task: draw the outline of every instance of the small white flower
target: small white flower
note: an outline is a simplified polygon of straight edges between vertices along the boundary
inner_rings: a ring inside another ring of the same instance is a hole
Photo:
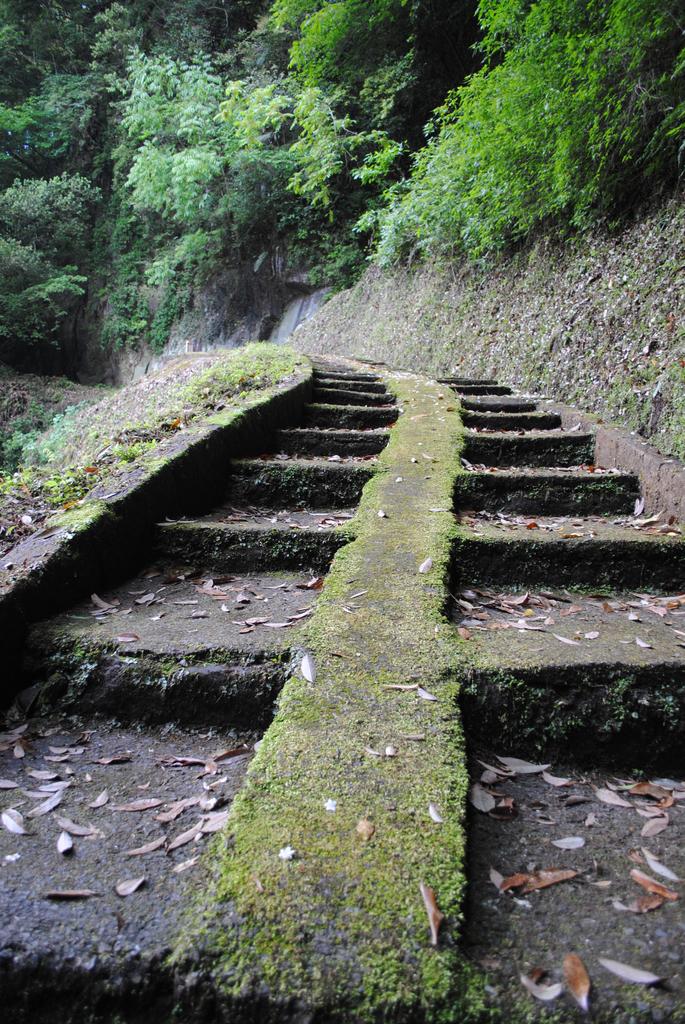
[[[325,803],[325,810],[329,812],[335,812],[337,809],[337,801],[332,799],[328,799]]]
[[[288,845],[280,850],[278,855],[281,860],[285,861],[289,861],[293,859],[295,855],[295,851],[292,847]]]

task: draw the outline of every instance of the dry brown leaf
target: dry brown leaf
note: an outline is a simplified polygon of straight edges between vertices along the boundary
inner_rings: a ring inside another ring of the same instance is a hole
[[[669,901],[675,901],[679,899],[679,894],[668,888],[656,880],[637,869],[632,869],[630,875],[633,880],[649,892],[660,896]]]
[[[417,686],[417,692],[418,696],[425,701],[434,702],[439,699],[431,693],[420,686]]]
[[[433,563],[432,558],[428,557],[421,564],[418,569],[419,573],[424,574],[428,573],[432,568]]]
[[[61,790],[54,793],[46,800],[35,807],[27,813],[27,817],[39,817],[51,812],[53,810],[61,803],[63,796],[63,791]]]
[[[567,988],[575,1000],[584,1012],[588,1012],[589,1007],[588,1002],[591,985],[590,978],[583,962],[577,954],[571,953],[565,956],[563,963],[563,973]]]
[[[565,644],[570,645],[579,646],[579,641],[564,637],[560,635],[556,634],[552,634],[557,640]]]
[[[656,800],[671,800],[672,806],[672,799],[670,791],[662,787],[649,782],[642,782],[636,784],[628,789],[628,793],[631,795],[651,797]]]
[[[446,916],[439,910],[434,891],[434,890],[421,881],[420,889],[428,917],[431,935],[431,943],[434,947],[438,945],[440,927]]]
[[[365,841],[369,841],[373,836],[376,830],[372,822],[367,818],[361,818],[357,824],[356,829],[357,834]]]
[[[463,640],[467,640],[471,639],[472,634],[468,628],[461,626],[460,625],[457,629],[458,634]]]
[[[638,914],[645,913],[657,909],[663,905],[664,901],[663,897],[655,894],[648,894],[638,898],[631,903],[627,905],[617,900],[611,902],[614,909],[625,912],[630,912]]]
[[[124,897],[131,895],[143,886],[145,882],[145,877],[142,876],[137,878],[124,880],[117,883],[115,887],[115,890],[118,895]]]
[[[104,757],[93,762],[93,763],[108,766],[114,764],[120,764],[130,762],[132,758],[130,754],[116,754],[108,757]]]
[[[512,888],[521,888],[522,893],[526,894],[568,880],[577,876],[578,872],[572,869],[541,869],[541,870],[529,873],[518,873],[505,879],[501,887],[502,891],[506,891]]]

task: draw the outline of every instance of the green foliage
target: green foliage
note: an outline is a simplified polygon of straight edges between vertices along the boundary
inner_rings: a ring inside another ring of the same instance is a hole
[[[581,228],[632,201],[655,180],[675,178],[679,145],[683,142],[685,57],[675,4],[654,0],[544,0],[531,5],[521,0],[482,0],[478,11],[485,34],[481,47],[488,63],[465,86],[451,93],[436,114],[429,143],[417,156],[411,177],[402,188],[388,192],[388,211],[380,218],[379,259],[386,264],[411,254],[450,256],[464,251],[477,259],[530,232],[537,224],[552,220]]]

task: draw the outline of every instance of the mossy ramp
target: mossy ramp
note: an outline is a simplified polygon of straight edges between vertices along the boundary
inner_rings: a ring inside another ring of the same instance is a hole
[[[300,639],[309,659],[284,686],[276,719],[267,733],[223,834],[206,857],[206,874],[181,930],[174,956],[183,1009],[203,990],[213,992],[218,1020],[420,1021],[465,1020],[481,999],[457,950],[463,887],[465,769],[463,740],[455,703],[453,675],[460,643],[444,618],[454,520],[450,510],[463,442],[462,426],[445,387],[405,373],[386,377],[402,411],[374,476],[363,491],[355,540],[337,553],[313,618]],[[421,883],[432,888],[445,920],[434,948],[421,892]],[[432,803],[444,821],[437,823],[428,810]],[[193,989],[184,982],[192,968]]]

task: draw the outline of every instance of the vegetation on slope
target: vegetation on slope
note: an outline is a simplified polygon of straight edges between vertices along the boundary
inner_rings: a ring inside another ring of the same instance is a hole
[[[39,527],[52,510],[76,506],[92,489],[126,467],[134,468],[155,450],[161,441],[220,410],[236,405],[249,393],[272,386],[294,373],[298,358],[291,348],[258,342],[239,349],[207,356],[174,359],[161,370],[104,397],[94,404],[82,403],[66,409],[43,434],[34,437],[23,453],[26,464],[15,472],[0,472],[0,550],[5,550]]]

